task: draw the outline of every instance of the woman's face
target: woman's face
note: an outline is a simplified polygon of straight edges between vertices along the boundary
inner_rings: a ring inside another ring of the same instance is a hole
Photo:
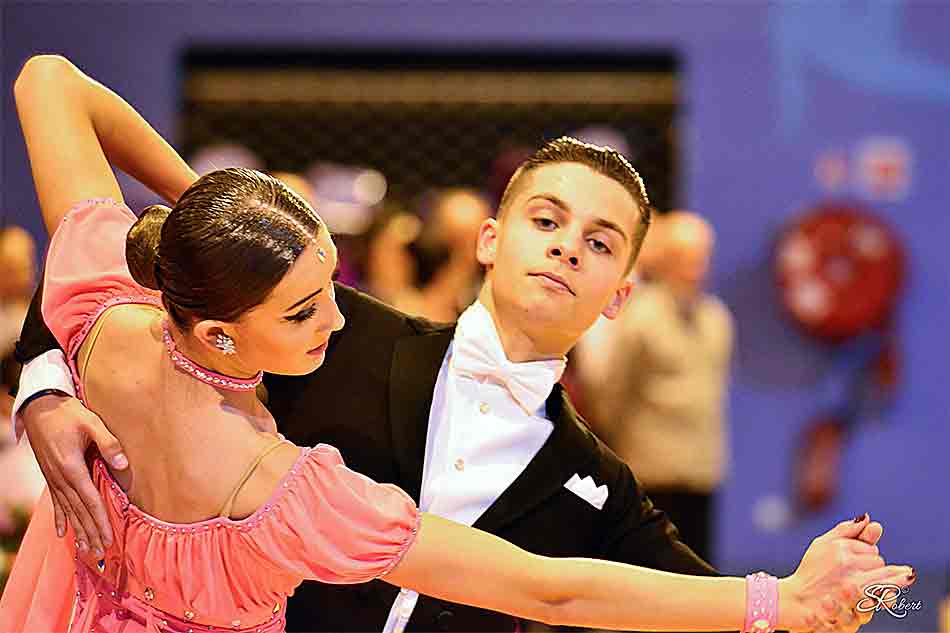
[[[264,302],[247,312],[234,324],[235,342],[242,365],[258,368],[270,373],[290,375],[302,375],[310,373],[322,365],[331,333],[342,328],[345,321],[335,301],[333,276],[337,263],[337,250],[327,230],[322,229],[315,241],[304,250],[284,277]]]

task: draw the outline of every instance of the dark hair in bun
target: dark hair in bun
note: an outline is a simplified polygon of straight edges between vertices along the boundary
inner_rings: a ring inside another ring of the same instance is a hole
[[[251,169],[229,168],[212,172],[198,179],[181,197],[173,209],[157,205],[149,207],[128,233],[126,248],[128,264],[134,279],[141,285],[162,291],[164,307],[178,327],[187,330],[195,322],[201,320],[235,321],[247,311],[263,302],[284,277],[299,256],[321,231],[322,221],[303,198],[275,178]]]

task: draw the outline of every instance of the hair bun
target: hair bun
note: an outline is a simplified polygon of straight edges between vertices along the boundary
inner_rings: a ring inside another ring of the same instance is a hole
[[[169,207],[162,205],[152,205],[145,208],[139,218],[130,229],[127,235],[126,246],[126,258],[128,267],[133,278],[140,285],[155,290],[161,290],[160,283],[157,277],[158,251],[161,238],[162,228],[171,211]]]

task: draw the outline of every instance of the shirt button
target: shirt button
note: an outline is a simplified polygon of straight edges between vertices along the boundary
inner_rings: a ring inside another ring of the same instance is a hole
[[[482,414],[486,414],[489,412],[490,408],[488,404],[484,402],[481,402],[479,406],[479,410]]]
[[[453,617],[453,612],[446,609],[439,613],[436,619],[437,628],[441,631],[450,631]]]
[[[465,461],[461,458],[459,458],[455,461],[454,466],[457,471],[463,471],[465,466]]]

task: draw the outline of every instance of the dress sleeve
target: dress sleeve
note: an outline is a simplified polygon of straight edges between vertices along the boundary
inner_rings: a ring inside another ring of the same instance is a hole
[[[328,445],[318,445],[305,456],[279,502],[269,509],[278,515],[265,523],[268,527],[255,543],[265,557],[287,571],[301,578],[336,584],[364,583],[384,575],[397,565],[414,541],[421,515],[412,499],[396,485],[378,483],[346,467],[338,450]]]
[[[137,219],[127,206],[110,199],[96,199],[78,203],[64,217],[51,239],[45,267],[42,303],[42,313],[44,320],[70,359],[88,328],[100,312],[112,302],[127,302],[160,303],[159,293],[142,287],[133,280],[125,260],[125,245],[127,233]]]

